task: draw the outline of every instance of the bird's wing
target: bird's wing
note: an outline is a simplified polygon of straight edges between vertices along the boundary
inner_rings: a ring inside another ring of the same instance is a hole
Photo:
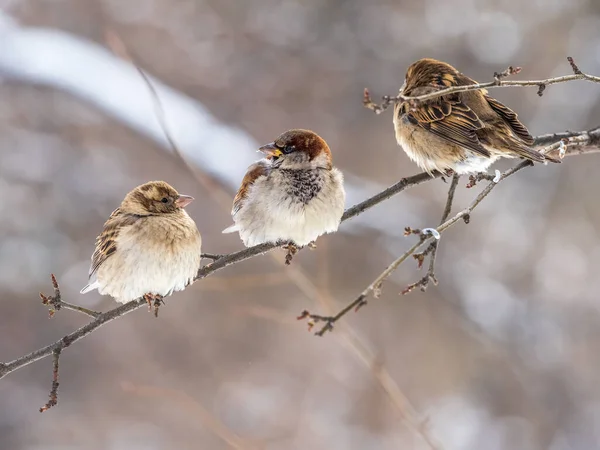
[[[133,225],[141,216],[123,213],[119,208],[116,208],[105,223],[102,232],[97,238],[89,272],[90,284],[91,285],[98,269],[117,249],[116,239],[120,232],[126,227]]]
[[[490,156],[489,151],[484,148],[476,135],[476,131],[482,129],[484,125],[476,114],[467,105],[463,103],[457,95],[449,95],[429,102],[425,102],[415,105],[404,104],[403,108],[410,122],[423,128],[448,141],[469,149],[474,152],[486,157]]]
[[[511,129],[525,144],[530,145],[534,144],[534,139],[530,134],[526,127],[520,122],[516,113],[495,99],[485,94],[485,99],[491,107],[507,124]]]
[[[269,169],[269,163],[263,160],[262,160],[250,165],[243,179],[240,187],[234,199],[232,211],[232,215],[234,215],[243,207],[245,199],[247,198],[249,192],[250,186],[254,184],[259,177],[268,175]]]

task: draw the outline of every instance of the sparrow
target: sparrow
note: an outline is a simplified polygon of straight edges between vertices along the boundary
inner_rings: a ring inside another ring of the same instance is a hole
[[[501,157],[508,158],[520,157],[536,162],[552,161],[559,164],[560,160],[543,154],[531,148],[534,140],[526,128],[519,120],[516,113],[495,99],[489,96],[487,90],[475,90],[451,94],[420,102],[407,101],[395,103],[393,120],[397,142],[418,166],[430,174],[435,171],[444,173],[449,170],[462,174],[485,172],[491,164]],[[425,58],[415,62],[407,69],[405,81],[399,92],[405,96],[419,96],[450,87],[477,84],[474,80],[461,73],[449,64],[433,59]]]
[[[89,282],[80,292],[84,294],[95,289],[102,295],[111,295],[118,303],[126,303],[144,296],[150,308],[154,302],[155,317],[163,298],[176,291],[182,290],[192,282],[200,266],[201,244],[201,236],[194,222],[184,209],[188,205],[195,199],[191,196],[179,194],[176,190],[164,181],[152,181],[139,186],[128,193],[118,208],[113,211],[96,240],[89,273]]]
[[[331,151],[325,140],[312,131],[300,129],[292,129],[282,134],[272,142],[259,148],[267,157],[249,166],[233,202],[232,215],[235,224],[225,229],[223,233],[238,232],[245,246],[249,247],[264,243],[287,243],[288,254],[285,259],[288,264],[297,249],[307,245],[314,246],[314,241],[321,235],[337,231],[344,211],[345,193],[342,174],[337,168],[333,167]]]

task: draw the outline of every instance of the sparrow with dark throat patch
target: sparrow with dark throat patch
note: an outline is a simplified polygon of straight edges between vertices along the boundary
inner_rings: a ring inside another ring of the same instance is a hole
[[[286,258],[288,265],[298,248],[308,245],[314,245],[314,241],[321,235],[337,231],[344,211],[345,195],[342,173],[333,166],[331,151],[325,140],[312,131],[299,129],[294,129],[285,132],[272,142],[259,148],[267,157],[250,166],[234,199],[232,213],[234,224],[223,231],[225,233],[238,232],[245,246],[249,247],[264,243],[286,243],[288,251]]]

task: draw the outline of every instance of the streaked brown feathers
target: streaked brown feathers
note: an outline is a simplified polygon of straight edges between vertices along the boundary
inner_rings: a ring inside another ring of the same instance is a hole
[[[241,209],[246,198],[250,187],[259,177],[267,175],[269,170],[269,163],[263,159],[249,166],[249,167],[243,179],[240,187],[235,196],[232,210],[232,214],[236,214]]]
[[[406,152],[426,170],[442,167],[457,167],[465,162],[470,158],[468,151],[472,152],[472,156],[496,159],[500,157],[522,157],[537,162],[549,161],[561,162],[555,158],[549,157],[530,147],[534,143],[534,139],[518,118],[517,114],[497,100],[489,96],[485,89],[456,93],[420,102],[404,102],[395,110],[399,117],[394,118],[397,138],[400,144],[410,145]],[[408,68],[402,94],[406,96],[419,96],[454,86],[476,85],[476,81],[461,73],[449,64],[429,58],[425,58],[415,62]],[[424,130],[442,139],[437,141],[420,134],[419,129]],[[486,163],[479,161],[476,165],[484,167]]]

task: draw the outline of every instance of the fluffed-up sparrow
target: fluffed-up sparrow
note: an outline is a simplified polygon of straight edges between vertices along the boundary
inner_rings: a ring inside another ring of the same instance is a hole
[[[320,235],[337,231],[344,210],[345,196],[342,173],[333,166],[331,151],[325,140],[312,131],[299,129],[294,129],[285,132],[272,142],[259,148],[267,157],[250,166],[234,199],[232,213],[234,224],[223,231],[225,233],[238,232],[244,244],[248,247],[268,242],[289,244],[287,263],[297,248],[312,244]]]
[[[80,291],[84,294],[96,288],[100,294],[112,296],[117,302],[124,303],[143,297],[151,307],[153,301],[156,316],[162,298],[169,295],[173,292],[182,290],[192,282],[200,266],[201,250],[201,237],[195,223],[184,209],[194,198],[180,193],[164,181],[152,181],[139,186],[128,193],[122,203],[110,216],[97,239],[89,273],[89,283]]]
[[[471,90],[417,102],[404,101],[395,105],[393,120],[397,142],[419,167],[429,173],[436,171],[444,173],[448,170],[463,174],[483,172],[500,157],[509,158],[521,157],[536,162],[560,162],[560,160],[547,156],[531,148],[534,140],[526,128],[519,120],[516,113],[490,96],[486,90]],[[449,64],[433,59],[426,58],[417,61],[408,68],[404,84],[400,90],[403,96],[419,96],[450,87],[477,84],[474,80],[461,73]]]

